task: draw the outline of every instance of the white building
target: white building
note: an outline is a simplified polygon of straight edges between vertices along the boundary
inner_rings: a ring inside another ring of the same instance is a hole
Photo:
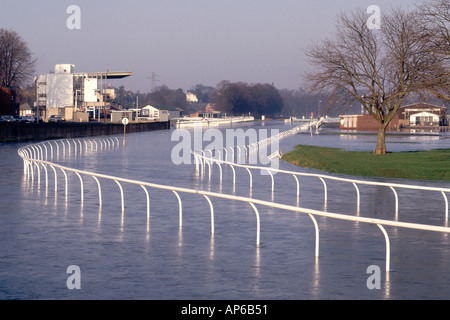
[[[146,105],[148,106],[142,108],[140,116],[143,117],[155,119],[159,119],[160,115],[160,110],[150,105]]]
[[[154,107],[150,105],[145,106],[140,112],[140,118],[162,121],[168,121],[169,119],[169,111],[165,110],[161,110]]]
[[[197,97],[194,93],[190,92],[187,92],[186,95],[186,101],[189,102],[198,102],[198,98]]]
[[[416,113],[410,116],[410,125],[413,126],[438,126],[440,121],[440,117],[437,115],[433,113],[427,112],[419,112],[421,113]]]
[[[447,116],[447,108],[443,106],[438,106],[423,102],[421,102],[399,107],[399,120],[403,126],[408,127],[433,127],[446,126],[448,125]]]
[[[40,113],[47,119],[53,114],[63,115],[67,118],[71,113],[64,109],[73,109],[73,112],[81,111],[86,112],[90,111],[94,118],[98,117],[99,111],[109,107],[112,99],[114,99],[114,90],[107,87],[107,80],[114,79],[121,79],[132,75],[132,72],[81,73],[74,73],[75,66],[71,64],[59,64],[55,66],[55,73],[42,74],[35,76],[36,96],[36,104],[37,112]]]

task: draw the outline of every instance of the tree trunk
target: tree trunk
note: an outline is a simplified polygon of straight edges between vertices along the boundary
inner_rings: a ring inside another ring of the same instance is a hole
[[[385,140],[386,126],[381,124],[378,130],[377,144],[374,153],[375,154],[381,155],[382,154],[386,154],[386,144]]]

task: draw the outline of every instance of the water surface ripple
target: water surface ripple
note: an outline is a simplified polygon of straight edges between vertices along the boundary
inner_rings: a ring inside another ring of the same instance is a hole
[[[211,237],[209,205],[203,197],[183,194],[183,229],[178,228],[178,201],[171,192],[150,189],[151,217],[147,222],[145,193],[140,187],[125,185],[125,213],[121,212],[119,189],[113,182],[103,181],[103,208],[99,208],[95,181],[85,177],[85,200],[81,204],[79,179],[69,173],[69,196],[64,196],[62,174],[57,194],[53,190],[53,182],[48,190],[24,177],[22,163],[16,151],[25,144],[0,144],[0,258],[0,299],[276,299],[449,299],[450,235],[438,233],[386,227],[391,243],[391,272],[385,273],[385,243],[383,235],[376,226],[327,218],[317,218],[320,229],[320,257],[314,258],[315,229],[308,215],[261,207],[261,247],[255,247],[256,221],[252,208],[244,203],[213,199],[215,211],[215,235]],[[224,166],[224,178],[220,185],[216,166],[211,178],[199,176],[193,165],[173,165],[170,152],[176,143],[171,141],[171,130],[128,134],[126,147],[63,157],[57,163],[75,168],[154,183],[234,194],[332,212],[386,219],[446,226],[443,197],[440,193],[399,190],[400,210],[397,218],[394,211],[394,196],[389,188],[361,186],[361,208],[357,210],[353,184],[329,181],[328,202],[324,204],[322,183],[316,178],[300,178],[300,197],[297,202],[295,181],[292,176],[276,175],[273,195],[269,176],[254,175],[252,194],[249,189],[249,177],[245,170],[237,172],[237,184],[233,189],[231,168]],[[352,150],[371,150],[376,142],[372,136],[342,136],[335,134],[317,134],[300,133],[282,140],[281,147],[286,152],[298,144],[340,147]],[[448,136],[400,136],[388,137],[388,148],[393,151],[423,150],[433,148],[450,148]],[[68,290],[66,268],[75,264],[81,268],[81,290]],[[381,289],[369,290],[366,284],[368,277],[367,268],[374,264],[381,268]],[[244,124],[243,128],[275,128],[283,131],[292,128],[279,122]],[[448,182],[418,181],[420,185],[448,187]],[[281,163],[279,168],[305,172],[316,172]],[[412,182],[392,179],[370,179],[375,181]]]

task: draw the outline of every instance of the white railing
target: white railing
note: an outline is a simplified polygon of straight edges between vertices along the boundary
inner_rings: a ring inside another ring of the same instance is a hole
[[[243,156],[245,160],[248,159],[252,153],[257,153],[260,149],[268,146],[274,141],[280,140],[296,133],[307,130],[318,124],[316,121],[299,126],[297,126],[289,130],[279,133],[275,135],[252,143],[244,146],[228,147],[220,149],[215,149],[199,150],[204,156],[206,152],[209,152],[212,159],[212,153],[215,152],[218,156],[218,160],[222,159],[222,152],[223,154],[223,159],[228,159],[228,152],[229,150],[232,163],[236,157],[236,161],[241,161]],[[264,153],[259,156],[266,156]],[[278,156],[281,156],[277,150]],[[269,156],[266,157],[269,158]]]
[[[64,174],[65,187],[64,191],[67,198],[69,192],[68,177],[67,173],[71,172],[77,176],[80,182],[80,198],[83,204],[85,191],[83,177],[87,176],[92,178],[96,181],[98,188],[99,206],[101,207],[103,203],[100,179],[104,179],[115,182],[118,186],[120,191],[121,207],[123,213],[125,210],[125,197],[122,185],[124,183],[140,186],[144,190],[147,202],[147,219],[149,224],[150,218],[150,198],[147,188],[151,188],[165,190],[176,195],[179,206],[179,225],[182,229],[183,213],[183,208],[180,193],[203,196],[208,202],[210,207],[211,231],[213,235],[215,231],[214,220],[214,205],[210,198],[223,199],[241,202],[249,204],[252,208],[256,216],[256,246],[260,246],[261,223],[260,216],[257,205],[305,214],[306,214],[312,219],[315,229],[315,256],[319,257],[319,228],[315,217],[319,216],[342,220],[358,222],[377,225],[384,235],[386,244],[386,271],[390,271],[390,240],[384,226],[388,226],[445,233],[450,233],[450,228],[444,227],[421,224],[351,216],[343,214],[315,210],[245,197],[212,192],[158,184],[135,180],[128,179],[71,168],[53,163],[49,161],[43,160],[47,155],[44,145],[49,143],[45,142],[35,145],[30,145],[19,149],[18,153],[23,160],[24,164],[24,173],[34,182],[36,173],[38,177],[38,186],[40,189],[41,179],[41,168],[43,168],[45,173],[45,185],[48,190],[49,186],[49,172],[48,167],[50,167],[54,175],[54,181],[55,193],[58,193],[58,170]],[[82,152],[87,149],[79,148],[83,143],[79,140],[72,140],[74,146],[78,144],[78,152]],[[109,147],[119,145],[118,139],[114,138],[116,142],[112,143],[113,140],[109,140]],[[69,139],[61,143],[70,145]],[[103,141],[106,148],[108,145],[107,141]],[[65,152],[70,152],[69,146]],[[195,158],[201,158],[198,154]],[[203,161],[208,161],[205,157]],[[88,145],[88,140],[85,145]]]
[[[59,158],[59,156],[71,155],[73,149],[74,154],[81,154],[90,151],[108,150],[119,145],[119,139],[108,137],[106,138],[84,139],[70,139],[50,140],[30,145],[20,150],[28,154],[28,156],[34,159],[46,160],[48,159]]]
[[[206,168],[208,168],[210,177],[212,173],[213,165],[216,164],[219,168],[219,172],[220,182],[223,178],[223,174],[222,165],[227,165],[231,167],[233,174],[233,184],[236,184],[236,172],[235,168],[245,168],[249,175],[249,187],[252,191],[253,183],[253,178],[251,170],[266,171],[271,178],[272,193],[275,191],[275,174],[283,174],[292,175],[296,182],[296,187],[297,199],[300,195],[300,183],[298,177],[316,177],[322,182],[324,189],[324,202],[327,203],[328,195],[328,190],[326,180],[331,180],[352,183],[356,191],[356,203],[358,210],[360,207],[360,190],[358,185],[366,185],[386,187],[391,189],[395,198],[395,212],[398,216],[399,208],[399,198],[396,189],[404,189],[428,191],[433,191],[441,193],[444,199],[445,209],[445,219],[448,220],[449,216],[449,202],[446,194],[450,192],[450,188],[421,186],[393,183],[369,181],[345,178],[338,177],[321,174],[317,174],[283,170],[269,167],[247,165],[228,161],[218,159],[212,157],[212,150],[206,150],[211,152],[208,158],[205,151],[200,151],[202,154],[197,151],[192,152],[195,159],[197,170],[200,170],[201,174],[205,175]]]
[[[176,121],[175,124],[177,128],[189,127],[204,126],[217,126],[227,124],[231,124],[243,122],[250,122],[254,121],[254,117],[246,117],[240,116],[242,117],[236,117],[214,118],[186,118],[188,117],[173,119]]]

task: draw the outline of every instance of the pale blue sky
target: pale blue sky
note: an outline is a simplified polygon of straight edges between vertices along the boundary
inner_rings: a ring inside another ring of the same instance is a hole
[[[303,83],[300,75],[308,66],[305,61],[304,50],[311,42],[328,36],[334,31],[336,15],[341,11],[348,12],[357,8],[366,8],[370,5],[379,5],[382,11],[394,5],[409,8],[424,1],[404,0],[318,0],[314,1],[298,0],[131,0],[126,1],[112,0],[41,0],[37,1],[21,0],[7,1],[1,0],[0,28],[14,29],[22,36],[38,59],[37,68],[38,73],[46,73],[58,63],[76,64],[76,72],[133,71],[134,75],[130,79],[113,81],[115,85],[124,85],[130,89],[148,93],[151,87],[151,75],[154,71],[158,76],[159,84],[164,84],[174,89],[181,88],[186,90],[199,83],[214,86],[221,80],[272,83],[278,88],[295,89]],[[81,9],[81,30],[69,30],[65,24],[70,15],[65,12],[70,5],[78,5]]]

